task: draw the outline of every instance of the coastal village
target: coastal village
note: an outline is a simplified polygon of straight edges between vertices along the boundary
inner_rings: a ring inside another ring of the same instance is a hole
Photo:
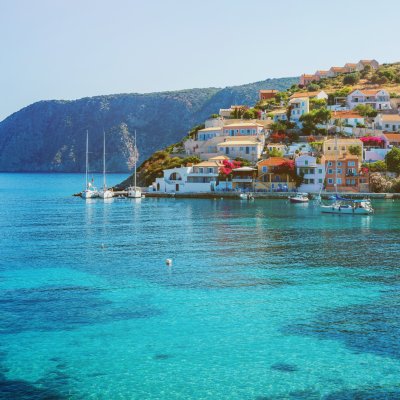
[[[173,147],[170,154],[194,161],[163,170],[149,186],[149,192],[161,193],[264,192],[304,192],[317,194],[323,192],[362,193],[392,191],[400,192],[400,182],[397,178],[400,170],[400,95],[387,89],[388,83],[399,81],[400,75],[375,60],[361,60],[357,63],[348,63],[343,66],[301,75],[298,84],[284,92],[268,89],[259,91],[259,101],[252,107],[233,105],[227,109],[222,109],[193,130],[182,142]]]

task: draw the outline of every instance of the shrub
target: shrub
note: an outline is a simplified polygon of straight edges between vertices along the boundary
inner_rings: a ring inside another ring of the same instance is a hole
[[[361,156],[361,146],[355,145],[353,146],[349,146],[349,153],[352,155]]]
[[[310,92],[316,91],[320,90],[320,86],[318,84],[312,83],[308,85],[307,90]]]
[[[400,149],[395,147],[391,150],[391,151],[386,154],[385,159],[388,171],[398,173],[400,173]]]
[[[345,84],[354,85],[358,83],[360,79],[360,73],[358,72],[353,72],[355,73],[351,73],[344,76],[343,80],[343,84]]]

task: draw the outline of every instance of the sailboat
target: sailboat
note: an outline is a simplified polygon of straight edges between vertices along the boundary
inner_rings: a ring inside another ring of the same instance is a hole
[[[141,198],[142,196],[141,188],[137,186],[137,167],[136,167],[138,155],[136,140],[136,131],[135,129],[134,142],[135,159],[134,168],[134,186],[131,186],[127,188],[127,194],[129,198]]]
[[[103,130],[103,187],[99,192],[99,197],[103,198],[104,199],[112,198],[113,197],[113,193],[111,190],[107,189],[106,178],[106,169],[105,150],[105,133]]]
[[[81,197],[86,199],[98,197],[98,192],[96,188],[93,184],[93,178],[91,182],[89,182],[88,175],[89,166],[88,153],[88,147],[89,141],[88,136],[88,132],[87,130],[86,141],[86,165],[85,170],[86,168],[85,177],[85,188],[81,193]]]

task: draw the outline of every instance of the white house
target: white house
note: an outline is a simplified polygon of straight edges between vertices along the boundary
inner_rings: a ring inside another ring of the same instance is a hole
[[[346,73],[349,71],[344,67],[331,67],[327,74],[328,77],[335,77],[340,74]]]
[[[369,105],[373,108],[377,110],[391,110],[390,99],[390,95],[386,90],[382,89],[356,89],[347,96],[347,104],[350,109],[354,108],[360,104]]]
[[[265,136],[258,137],[251,136],[247,137],[230,137],[225,139],[225,141],[218,144],[218,153],[234,159],[238,157],[254,162],[256,162],[261,156],[264,147],[265,141]]]
[[[197,132],[197,140],[200,141],[205,141],[213,138],[217,136],[221,136],[222,134],[222,128],[216,127],[212,127],[208,128],[202,129]]]
[[[301,155],[295,159],[295,166],[297,171],[297,175],[303,175],[304,177],[303,183],[299,186],[299,191],[306,192],[311,192],[315,193],[319,192],[323,188],[325,176],[324,158],[323,155],[319,161],[315,156],[308,155]]]
[[[396,114],[379,114],[374,118],[375,126],[378,130],[379,129],[386,131],[396,132],[400,132],[400,115]]]
[[[219,156],[192,166],[182,167],[163,170],[163,178],[158,178],[157,177],[150,190],[165,193],[172,193],[181,192],[185,193],[198,192],[210,192],[215,191],[219,174],[219,169],[223,164],[223,160],[228,158],[223,156]]]
[[[254,136],[263,134],[264,130],[264,125],[254,122],[248,122],[245,121],[237,123],[229,124],[224,125],[223,130],[223,136]]]
[[[325,91],[321,90],[322,91],[306,92],[297,92],[291,95],[289,99],[290,100],[297,98],[307,98],[309,99],[314,98],[319,99],[323,99],[327,100],[328,99],[328,95]]]
[[[306,97],[303,97],[299,98],[294,98],[289,101],[289,106],[291,107],[291,111],[290,120],[300,126],[299,120],[302,115],[308,113],[309,111],[309,99]]]

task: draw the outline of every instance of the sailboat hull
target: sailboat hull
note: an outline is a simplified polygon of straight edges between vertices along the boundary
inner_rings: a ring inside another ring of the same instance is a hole
[[[109,190],[104,190],[106,191],[100,191],[99,193],[99,197],[105,199],[112,198],[113,196],[113,192]]]
[[[86,190],[81,193],[81,197],[85,199],[94,198],[99,197],[99,193],[97,191],[91,190]]]

